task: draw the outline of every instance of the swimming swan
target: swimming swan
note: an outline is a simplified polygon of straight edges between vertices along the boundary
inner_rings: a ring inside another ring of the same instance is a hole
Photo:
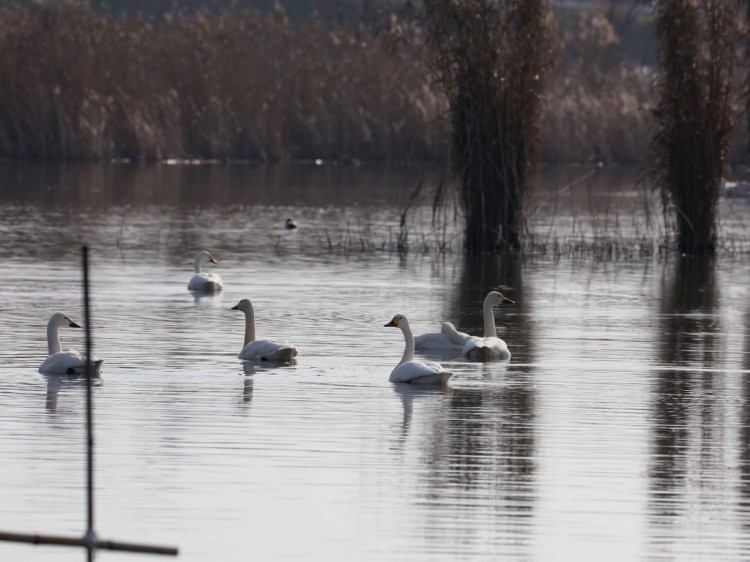
[[[221,291],[223,287],[222,281],[219,275],[214,273],[204,273],[201,266],[206,263],[211,263],[218,264],[214,257],[207,251],[201,251],[196,255],[194,265],[195,273],[191,279],[188,286],[188,290],[210,293]]]
[[[397,313],[385,327],[397,327],[402,330],[405,340],[405,350],[401,360],[390,374],[389,381],[395,383],[407,383],[423,385],[445,385],[453,374],[447,371],[438,363],[430,361],[414,361],[414,339],[406,317]]]
[[[81,328],[64,313],[56,312],[50,319],[47,327],[48,357],[39,368],[40,373],[49,375],[68,374],[85,374],[86,364],[86,355],[72,350],[62,351],[58,332],[58,328],[62,327]],[[93,377],[99,376],[103,360],[99,360],[92,356],[91,360]]]
[[[462,353],[464,357],[475,360],[498,359],[509,359],[511,355],[505,342],[497,336],[493,307],[497,304],[515,304],[515,302],[496,291],[490,291],[484,300],[483,307],[484,331],[483,337],[473,336],[465,343]]]
[[[292,344],[286,342],[267,339],[263,340],[256,340],[255,335],[254,312],[252,304],[249,299],[242,299],[237,305],[231,308],[231,310],[239,310],[245,312],[246,320],[244,346],[238,357],[243,360],[250,361],[292,362],[299,352]]]
[[[415,337],[415,349],[419,351],[441,350],[448,351],[462,351],[465,344],[472,337],[468,334],[463,332],[459,332],[451,322],[443,322],[441,325],[441,332],[436,332],[426,333]]]

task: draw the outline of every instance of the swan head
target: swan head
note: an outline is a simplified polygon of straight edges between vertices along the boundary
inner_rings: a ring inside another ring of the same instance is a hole
[[[61,327],[81,328],[81,326],[76,323],[70,318],[62,312],[57,312],[53,314],[49,321],[48,326]]]
[[[209,251],[202,251],[197,254],[195,259],[197,263],[211,263],[218,264],[217,260],[212,255]]]
[[[392,320],[383,326],[386,327],[397,327],[403,330],[408,329],[409,325],[407,320],[405,316],[401,314],[397,314],[391,319]]]
[[[493,306],[499,304],[515,304],[515,302],[508,298],[498,291],[490,291],[486,297],[485,302],[490,302]]]
[[[246,313],[250,312],[253,310],[251,301],[248,299],[242,299],[238,304],[231,308],[231,310],[238,310],[242,311]]]

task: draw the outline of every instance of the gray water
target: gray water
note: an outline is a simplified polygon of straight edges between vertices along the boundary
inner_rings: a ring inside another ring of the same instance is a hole
[[[0,305],[0,530],[80,535],[85,527],[83,382],[71,377],[45,377],[36,371],[46,354],[46,321],[58,309],[82,323],[80,245],[91,246],[94,351],[105,363],[94,392],[96,427],[96,523],[100,538],[179,546],[181,560],[431,560],[746,560],[750,555],[750,317],[747,256],[724,255],[716,260],[658,256],[637,250],[618,260],[549,256],[467,259],[458,252],[400,255],[371,248],[394,240],[401,208],[423,171],[323,167],[181,166],[53,166],[0,164],[0,248],[5,256]],[[435,330],[444,319],[471,333],[482,332],[481,303],[488,289],[501,284],[516,304],[496,311],[498,330],[513,354],[509,362],[470,363],[453,356],[440,359],[455,374],[447,391],[389,384],[388,376],[404,349],[400,331],[382,327],[397,311],[408,316],[416,334]],[[623,230],[637,240],[646,232],[648,195],[629,191],[626,172],[595,178],[560,192],[554,189],[577,175],[549,174],[552,191],[539,191],[537,219],[539,237],[552,225],[560,240]],[[242,346],[243,314],[229,309],[246,296],[255,304],[258,335],[288,339],[301,350],[295,365],[243,366],[236,356]],[[198,298],[186,291],[195,252],[208,248],[217,258],[226,289],[220,295]],[[74,549],[0,543],[0,560],[82,560],[83,553]],[[748,207],[742,201],[722,206],[724,235],[742,241]],[[413,235],[432,241],[454,235],[450,226],[436,236],[425,221],[414,225]],[[82,330],[61,330],[62,347],[83,348]],[[163,557],[100,552],[98,560],[159,560]],[[281,228],[288,215],[301,225],[294,233]],[[428,203],[415,216],[431,216]]]

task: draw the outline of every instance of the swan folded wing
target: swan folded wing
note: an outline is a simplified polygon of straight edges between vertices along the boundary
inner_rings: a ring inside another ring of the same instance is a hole
[[[441,328],[441,332],[433,332],[420,335],[414,338],[415,345],[415,349],[423,351],[430,350],[441,350],[446,351],[453,350],[457,351],[462,350],[467,340],[471,337],[469,335],[456,330],[450,322],[444,322]]]
[[[398,383],[425,384],[444,384],[453,375],[444,370],[440,364],[426,361],[419,361],[413,360],[398,365],[392,372],[389,378],[389,382]]]
[[[441,326],[441,333],[445,335],[452,344],[459,347],[463,347],[466,343],[472,337],[468,334],[463,332],[459,332],[452,323],[448,322],[443,322]]]
[[[43,362],[39,368],[39,372],[43,374],[66,374],[70,375],[77,374],[85,374],[86,364],[86,355],[72,350],[58,352],[51,355]],[[92,357],[93,376],[99,376],[103,361]]]
[[[194,274],[189,283],[188,290],[194,291],[215,292],[223,289],[222,281],[219,275],[211,273],[204,273],[202,272]]]
[[[415,346],[415,350],[434,350],[459,349],[463,348],[463,344],[459,345],[454,344],[446,334],[436,332],[419,335],[414,338]]]
[[[246,344],[240,353],[238,358],[248,361],[261,361],[290,362],[297,356],[298,351],[292,344],[283,341],[269,340],[256,340]]]
[[[495,337],[481,338],[483,337],[471,337],[466,343],[463,349],[463,355],[470,359],[485,359],[510,358],[510,353],[505,342],[499,338]]]

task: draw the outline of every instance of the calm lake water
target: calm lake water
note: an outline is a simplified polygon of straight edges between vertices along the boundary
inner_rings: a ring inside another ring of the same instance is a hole
[[[586,170],[542,173],[531,226],[538,241],[571,243],[605,235],[626,237],[619,259],[547,255],[469,259],[458,253],[372,251],[396,244],[400,211],[424,171],[333,167],[54,165],[0,163],[0,243],[5,259],[0,304],[0,530],[80,535],[84,527],[84,388],[80,379],[43,376],[36,371],[46,354],[46,322],[58,309],[83,322],[79,246],[91,246],[94,352],[105,362],[95,390],[97,528],[100,538],[179,546],[182,561],[298,560],[421,561],[492,560],[621,560],[738,561],[750,558],[750,263],[745,253],[712,260],[655,256],[648,251],[654,195],[631,190],[634,180],[625,170],[606,171],[572,185]],[[516,303],[496,312],[498,329],[513,354],[510,362],[470,363],[453,356],[441,359],[455,374],[447,391],[389,384],[388,375],[404,349],[400,331],[382,327],[397,311],[408,316],[416,334],[435,330],[444,319],[473,334],[482,331],[481,303],[488,289],[501,284]],[[246,296],[255,304],[258,335],[289,339],[301,352],[294,366],[244,366],[237,358],[243,339],[243,314],[229,309]],[[217,296],[198,298],[187,292],[194,254],[204,248],[215,254],[226,289]],[[409,240],[433,249],[439,243],[455,243],[455,224],[433,228],[429,197],[419,200]],[[74,549],[0,543],[0,560],[78,562],[85,554]],[[723,237],[740,249],[750,239],[743,227],[750,209],[746,201],[722,202]],[[83,330],[61,330],[62,347],[83,348]],[[160,557],[100,552],[98,560],[164,560]],[[291,233],[281,227],[290,216],[301,226]]]

